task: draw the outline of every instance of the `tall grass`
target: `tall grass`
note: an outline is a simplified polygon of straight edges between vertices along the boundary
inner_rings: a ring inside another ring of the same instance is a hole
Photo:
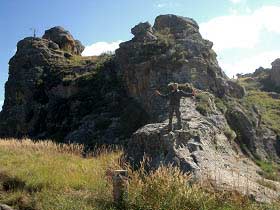
[[[56,144],[50,141],[38,142],[33,142],[27,139],[22,141],[14,140],[0,140],[0,203],[4,203],[12,206],[17,209],[60,210],[85,210],[89,209],[108,210],[120,209],[125,210],[214,210],[235,210],[239,209],[250,210],[279,209],[279,205],[271,206],[266,207],[260,204],[255,203],[235,192],[225,192],[217,191],[209,185],[206,186],[193,183],[191,175],[183,174],[178,168],[170,167],[161,167],[153,172],[147,173],[142,166],[138,171],[134,171],[120,162],[120,158],[122,154],[122,150],[100,149],[92,155],[87,156],[86,158],[82,157],[83,147],[78,145],[70,145]],[[112,199],[112,185],[110,176],[112,170],[121,168],[120,165],[129,171],[129,182],[128,193],[121,205],[116,205]]]

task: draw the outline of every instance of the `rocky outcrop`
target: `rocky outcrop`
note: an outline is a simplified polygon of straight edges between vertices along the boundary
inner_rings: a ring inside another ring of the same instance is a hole
[[[270,189],[259,184],[259,180],[264,180],[257,172],[261,170],[256,166],[253,161],[247,158],[238,148],[233,139],[228,138],[228,125],[224,116],[217,110],[207,116],[201,115],[196,109],[195,102],[191,99],[181,99],[182,125],[182,129],[169,132],[167,130],[167,122],[146,125],[134,133],[130,141],[126,152],[128,160],[133,164],[139,165],[141,161],[146,160],[146,169],[154,169],[162,165],[168,165],[177,166],[185,172],[191,172],[196,181],[211,183],[222,189],[227,189],[235,190],[248,195],[259,201],[270,201],[279,196],[279,191]],[[268,180],[266,181],[274,184],[277,189],[280,189],[279,183]],[[247,122],[249,128],[251,123]],[[250,128],[249,131],[248,136],[250,135]]]
[[[9,78],[5,86],[5,100],[3,109],[0,115],[0,137],[18,137],[29,136],[30,138],[41,139],[50,138],[58,141],[83,143],[90,146],[97,144],[119,144],[141,125],[147,119],[144,111],[134,100],[128,97],[119,80],[116,74],[116,66],[113,56],[102,56],[98,58],[71,56],[70,52],[74,54],[77,47],[77,52],[82,50],[81,44],[72,45],[74,39],[68,32],[59,27],[56,27],[46,31],[44,38],[26,38],[20,41],[17,46],[17,52],[11,59],[9,63]],[[129,116],[132,114],[135,118]]]
[[[57,44],[58,44],[59,48],[65,51],[67,51],[73,54],[79,55],[83,52],[84,48],[84,47],[79,40],[74,40],[74,39],[70,33],[63,28],[59,26],[57,26],[45,31],[45,33],[42,38],[50,40]]]
[[[9,206],[4,204],[0,204],[0,210],[14,210]]]
[[[270,78],[272,82],[275,86],[280,87],[280,60],[279,58],[277,59],[274,61],[273,61],[271,65],[272,65],[272,68],[270,74]]]
[[[260,159],[269,161],[274,160],[279,161],[279,153],[280,149],[279,145],[280,145],[277,138],[277,134],[270,129],[261,124],[261,114],[254,112],[246,113],[245,109],[237,105],[236,105],[229,108],[226,113],[226,117],[230,126],[238,133],[238,139],[240,145],[244,145],[242,149],[248,154],[252,156],[252,158]]]
[[[243,87],[227,78],[218,64],[215,53],[212,48],[213,43],[201,37],[197,23],[193,19],[172,15],[161,15],[156,18],[154,26],[146,22],[136,25],[131,31],[134,36],[131,40],[121,44],[115,55],[104,55],[97,57],[81,57],[80,55],[84,48],[69,32],[59,26],[47,30],[42,38],[25,38],[18,43],[16,53],[9,62],[9,78],[5,86],[5,101],[0,116],[0,137],[28,137],[36,139],[52,139],[62,142],[77,142],[92,147],[98,144],[124,144],[128,160],[134,165],[139,165],[145,155],[149,160],[149,169],[157,168],[161,164],[179,166],[183,171],[193,173],[194,177],[200,180],[210,178],[219,186],[233,187],[238,182],[242,187],[236,188],[243,193],[250,186],[250,192],[259,200],[268,200],[278,193],[257,184],[260,177],[257,172],[259,168],[250,160],[244,156],[238,145],[233,142],[236,136],[240,144],[245,144],[249,149],[248,153],[265,160],[278,159],[280,152],[279,138],[270,128],[260,125],[259,113],[244,108],[239,99],[246,95]],[[168,132],[166,128],[167,123],[166,110],[168,106],[166,100],[154,95],[156,88],[166,93],[168,82],[179,82],[181,87],[190,82],[199,92],[212,97],[199,96],[195,102],[191,99],[182,99],[182,109],[183,129]],[[272,182],[278,190],[280,184]],[[232,102],[239,106],[227,106]],[[235,129],[236,135],[230,128]]]
[[[196,87],[203,90],[207,90],[220,97],[227,96],[242,97],[244,94],[244,89],[233,82],[229,82],[221,68],[220,68],[216,59],[216,55],[212,48],[213,43],[207,40],[203,39],[199,32],[199,27],[195,21],[191,19],[173,15],[161,15],[156,18],[153,28],[149,23],[140,23],[131,30],[135,37],[131,40],[120,44],[120,48],[116,51],[117,61],[120,67],[119,73],[124,81],[128,92],[131,96],[138,100],[151,115],[155,119],[161,119],[160,113],[166,108],[163,100],[153,98],[155,89],[166,89],[167,84],[171,82],[186,83],[191,83]]]

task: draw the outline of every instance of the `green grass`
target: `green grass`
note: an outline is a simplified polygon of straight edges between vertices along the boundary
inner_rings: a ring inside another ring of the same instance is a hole
[[[19,207],[24,205],[31,209],[94,209],[97,205],[96,200],[103,195],[109,198],[111,197],[111,188],[105,176],[105,172],[108,168],[117,167],[117,160],[121,152],[104,152],[96,158],[82,158],[80,154],[82,149],[81,147],[57,145],[50,142],[41,142],[34,144],[30,141],[24,141],[20,143],[16,141],[6,141],[2,140],[0,143],[0,160],[2,179],[0,179],[2,186],[10,184],[8,190],[2,189],[0,196],[0,203],[4,203]],[[18,183],[23,183],[20,188]]]
[[[16,209],[32,210],[78,210],[115,210],[119,209],[126,210],[233,210],[241,209],[246,210],[252,210],[279,209],[279,204],[271,205],[266,207],[261,204],[255,203],[235,192],[223,192],[214,190],[211,186],[205,185],[190,184],[190,176],[182,173],[178,168],[166,167],[162,167],[150,173],[145,172],[142,167],[137,171],[133,171],[127,166],[122,166],[129,170],[129,178],[128,196],[124,198],[122,205],[114,205],[112,198],[112,183],[110,175],[112,170],[121,168],[119,159],[123,152],[103,149],[96,150],[94,156],[90,156],[85,158],[81,157],[82,146],[56,144],[51,142],[40,142],[34,143],[29,140],[20,141],[12,140],[0,140],[0,163],[1,167],[0,176],[0,203],[4,203],[12,206]]]
[[[237,82],[239,82],[237,83],[241,85],[248,91],[255,90],[259,90],[261,86],[261,85],[256,79],[249,77],[245,77],[243,78],[239,78]]]
[[[280,172],[280,165],[278,165],[275,163],[269,162],[258,160],[256,160],[257,165],[262,169],[262,172],[259,172],[264,178],[277,181],[280,181],[280,176],[279,178]]]
[[[212,113],[213,113],[214,97],[208,93],[206,92],[198,92],[196,96],[196,110],[202,114],[202,115],[206,116]]]
[[[278,99],[274,99],[265,92],[257,91],[249,91],[247,96],[243,99],[243,103],[249,108],[253,106],[257,106],[260,110],[262,117],[262,122],[277,133],[280,134],[280,100]]]

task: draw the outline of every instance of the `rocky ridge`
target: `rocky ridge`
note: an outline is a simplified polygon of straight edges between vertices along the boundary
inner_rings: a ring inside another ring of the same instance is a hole
[[[212,105],[213,109],[213,113],[207,116],[203,115],[196,110],[196,102],[191,99],[187,98],[181,100],[181,104],[182,122],[183,128],[179,130],[167,131],[168,120],[162,123],[149,124],[141,128],[133,134],[127,148],[127,153],[130,163],[138,165],[146,158],[146,167],[150,170],[154,169],[162,165],[169,165],[176,166],[188,173],[191,172],[195,180],[203,183],[209,182],[222,189],[236,190],[251,197],[256,200],[264,202],[272,201],[276,200],[279,195],[280,183],[263,178],[260,174],[261,169],[247,156],[240,150],[234,139],[235,134],[233,132],[233,137],[229,138],[228,132],[230,128],[225,117],[216,107],[214,103]],[[263,181],[275,186],[275,189],[268,188],[259,183]]]
[[[212,48],[213,43],[201,37],[197,23],[193,19],[172,15],[162,15],[157,17],[153,26],[147,22],[136,25],[131,31],[134,36],[131,40],[121,44],[115,55],[103,55],[99,57],[80,57],[84,46],[67,31],[59,26],[46,31],[42,38],[25,38],[18,43],[16,53],[10,61],[9,78],[5,87],[5,101],[0,117],[0,137],[14,137],[49,138],[62,142],[78,142],[92,147],[98,144],[120,144],[125,146],[127,159],[135,166],[139,165],[145,154],[149,159],[149,171],[161,164],[179,166],[183,171],[192,173],[197,180],[214,180],[219,187],[227,187],[248,194],[260,201],[270,201],[277,197],[279,186],[278,182],[267,180],[260,176],[262,170],[251,160],[279,161],[280,150],[277,131],[263,121],[259,108],[249,103],[245,103],[249,95],[240,83],[228,79],[218,64],[215,53]],[[186,88],[186,83],[191,83],[199,93],[194,101],[187,99],[182,100],[183,129],[166,132],[166,112],[168,105],[164,99],[154,96],[155,88],[167,93],[167,83],[177,81],[182,88]],[[270,183],[276,188],[272,189],[260,184],[260,180]]]
[[[128,93],[139,101],[156,121],[161,118],[161,114],[166,110],[166,103],[160,99],[151,99],[155,89],[165,89],[167,84],[174,81],[181,83],[192,83],[196,88],[209,91],[220,97],[231,96],[240,98],[245,94],[244,89],[228,79],[218,64],[215,53],[212,48],[213,44],[211,41],[203,39],[199,31],[199,26],[193,19],[172,15],[162,15],[157,17],[153,27],[147,22],[136,25],[131,31],[134,36],[131,40],[120,44],[120,48],[116,52],[117,61],[121,69],[120,74],[126,86]]]

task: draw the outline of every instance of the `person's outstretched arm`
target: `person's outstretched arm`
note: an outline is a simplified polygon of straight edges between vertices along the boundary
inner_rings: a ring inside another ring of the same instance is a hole
[[[156,95],[164,98],[168,98],[170,94],[171,93],[167,94],[161,94],[157,89],[155,92]]]
[[[195,93],[193,89],[192,93],[188,93],[182,90],[180,90],[181,96],[184,97],[190,97],[195,96]]]

